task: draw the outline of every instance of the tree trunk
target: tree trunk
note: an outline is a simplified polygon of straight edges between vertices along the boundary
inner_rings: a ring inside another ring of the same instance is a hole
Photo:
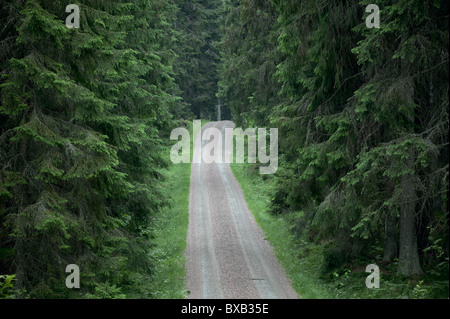
[[[403,189],[400,219],[400,233],[399,254],[398,273],[405,276],[409,276],[421,274],[422,272],[419,260],[417,240],[416,223],[415,208],[417,199],[414,184],[414,177],[412,174],[408,174],[402,179]],[[409,162],[413,162],[413,153],[411,150]]]
[[[398,248],[397,231],[396,218],[390,211],[385,218],[385,229],[384,248],[384,252],[383,261],[390,261],[397,257],[398,257]]]
[[[409,276],[421,274],[422,272],[419,260],[416,223],[416,208],[417,196],[415,187],[414,172],[415,153],[413,144],[409,148],[406,166],[412,171],[404,175],[401,180],[401,191],[402,191],[400,207],[400,224],[399,247],[399,260],[397,272],[404,276]],[[413,79],[408,79],[405,85],[405,103],[414,104],[414,94]],[[414,133],[414,115],[408,115],[410,123],[409,133]]]
[[[23,234],[21,229],[17,238],[16,236],[15,245],[16,259],[15,261],[16,265],[15,290],[21,291],[26,288],[26,278],[27,278],[25,266],[26,264],[26,253],[27,253],[25,245],[26,239]],[[21,172],[23,177],[27,164],[28,140],[29,139],[23,138],[20,143],[19,146],[22,162]],[[22,205],[19,205],[18,210],[19,211],[15,218],[15,223],[14,227],[18,227],[18,222],[20,212],[23,208]],[[27,185],[20,185],[22,195],[28,193]],[[21,203],[26,202],[25,198],[21,197]],[[19,293],[19,298],[21,298]]]
[[[385,217],[385,227],[384,248],[384,252],[383,261],[391,261],[398,257],[398,241],[397,218],[395,209],[390,209],[387,213]],[[393,196],[395,189],[395,185],[393,180],[389,178],[385,183],[385,189],[386,197]]]
[[[22,291],[25,287],[26,278],[25,263],[25,256],[24,243],[25,239],[21,235],[20,237],[16,239],[15,247],[16,253],[16,264],[17,264],[15,272],[16,272],[15,283],[15,289],[19,291]],[[21,298],[21,295],[19,294],[18,298]]]

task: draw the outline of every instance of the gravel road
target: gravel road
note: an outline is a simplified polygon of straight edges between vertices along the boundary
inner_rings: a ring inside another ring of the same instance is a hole
[[[299,297],[293,289],[285,273],[274,256],[272,249],[256,222],[245,201],[241,188],[230,169],[229,164],[221,163],[206,164],[193,161],[191,170],[190,189],[189,224],[186,254],[187,260],[187,289],[191,292],[188,298],[197,299],[291,299]],[[234,125],[232,121],[208,122],[202,129],[213,127],[223,130]],[[195,136],[194,158],[200,156],[202,147],[209,141],[201,141],[201,135]]]

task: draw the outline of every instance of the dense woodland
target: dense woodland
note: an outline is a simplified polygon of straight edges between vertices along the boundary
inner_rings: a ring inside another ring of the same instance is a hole
[[[366,28],[365,9],[372,1],[256,0],[76,0],[80,8],[80,29],[65,27],[67,1],[43,0],[1,0],[0,9],[0,275],[14,275],[14,296],[34,298],[63,298],[154,297],[144,283],[151,282],[156,271],[151,249],[156,235],[152,231],[153,219],[170,204],[170,190],[163,187],[166,169],[169,165],[170,130],[195,118],[217,120],[217,104],[222,104],[221,118],[232,119],[240,127],[273,127],[279,129],[279,166],[274,178],[276,186],[270,204],[271,214],[291,217],[293,233],[315,243],[327,243],[323,266],[329,268],[381,253],[380,263],[396,263],[396,274],[405,278],[433,275],[448,282],[449,230],[448,224],[449,120],[448,1],[380,0],[380,28]],[[65,266],[74,263],[82,268],[83,289],[73,290],[65,288]],[[0,297],[8,295],[0,288]]]

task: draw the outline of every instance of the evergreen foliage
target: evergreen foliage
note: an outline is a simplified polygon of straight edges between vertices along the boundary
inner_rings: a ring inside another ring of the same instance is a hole
[[[83,1],[79,3],[81,14],[80,30],[65,27],[65,3],[59,1],[31,0],[2,2],[2,9],[8,27],[4,29],[2,48],[1,118],[2,122],[0,162],[2,240],[14,247],[17,287],[33,297],[64,297],[71,290],[63,288],[66,264],[76,263],[82,270],[83,292],[95,297],[119,296],[135,283],[152,274],[152,264],[147,252],[151,245],[149,228],[153,217],[166,203],[160,187],[161,170],[167,163],[161,132],[172,126],[171,113],[180,101],[173,93],[176,89],[172,73],[173,47],[172,26],[176,8],[168,1]]]
[[[224,26],[223,51],[223,67],[221,71],[221,89],[237,123],[245,127],[270,124],[280,130],[280,166],[276,175],[277,186],[272,198],[272,212],[277,214],[301,210],[294,229],[299,236],[306,236],[313,242],[330,242],[324,257],[325,269],[328,257],[340,264],[359,258],[374,258],[374,247],[384,249],[384,262],[397,262],[399,275],[409,276],[424,272],[444,274],[448,266],[448,91],[448,3],[444,1],[421,2],[417,1],[378,2],[381,17],[380,28],[367,28],[365,8],[371,1],[230,1]]]
[[[225,9],[222,24],[222,30],[223,38],[220,46],[222,55],[222,60],[219,87],[220,97],[230,106],[236,126],[255,127],[268,125],[272,107],[278,104],[281,99],[277,96],[280,86],[274,77],[277,65],[280,61],[280,54],[276,49],[277,28],[278,24],[275,10],[272,4],[266,1],[241,1],[225,1]]]
[[[215,119],[216,109],[218,101],[216,97],[218,77],[217,71],[219,59],[219,54],[217,43],[220,37],[218,22],[218,16],[221,0],[174,0],[178,7],[175,25],[175,29],[178,34],[177,53],[178,57],[175,66],[176,76],[176,80],[181,92],[181,96],[195,118],[200,119]]]

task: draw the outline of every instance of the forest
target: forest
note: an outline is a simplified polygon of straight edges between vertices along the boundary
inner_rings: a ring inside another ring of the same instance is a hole
[[[268,127],[279,129],[279,166],[275,175],[258,176],[258,164],[246,165],[244,174],[264,187],[269,203],[263,207],[271,217],[283,220],[296,245],[306,246],[301,255],[292,253],[292,264],[319,250],[318,279],[344,286],[351,270],[375,261],[394,286],[411,286],[411,298],[448,298],[449,270],[449,135],[449,1],[383,0],[115,0],[1,0],[0,9],[0,298],[164,298],[164,272],[159,268],[169,256],[157,243],[162,241],[161,221],[174,204],[178,187],[170,158],[170,131],[178,127],[188,127],[193,120],[231,120],[240,128]],[[65,283],[69,263],[81,267],[81,289],[68,289]],[[366,7],[374,2],[379,8],[379,28],[368,28]],[[67,5],[79,6],[79,27],[67,27]],[[386,297],[402,297],[404,291]]]

